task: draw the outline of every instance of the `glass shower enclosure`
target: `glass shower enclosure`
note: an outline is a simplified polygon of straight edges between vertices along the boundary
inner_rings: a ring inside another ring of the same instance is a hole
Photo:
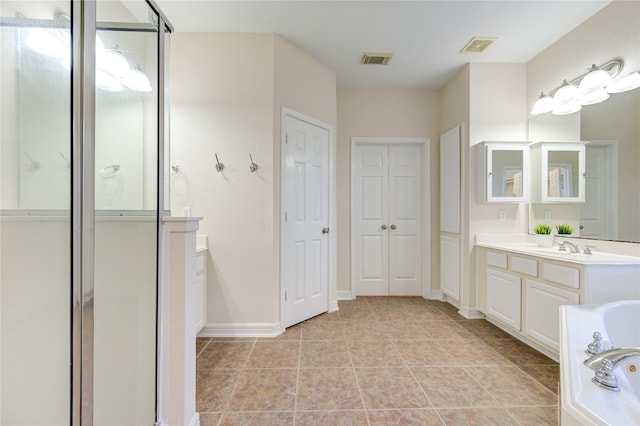
[[[159,221],[168,204],[164,182],[168,148],[168,88],[166,75],[171,26],[152,1],[1,1],[0,6],[0,169],[0,425],[66,425],[71,424],[122,425],[155,424],[157,415],[157,357]]]

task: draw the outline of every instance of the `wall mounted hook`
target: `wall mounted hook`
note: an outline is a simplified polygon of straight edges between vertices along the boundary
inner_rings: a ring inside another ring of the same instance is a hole
[[[224,169],[224,164],[220,163],[216,152],[215,156],[216,160],[216,168],[217,172],[222,172]]]
[[[251,173],[252,173],[256,172],[258,168],[258,165],[253,161],[252,156],[253,155],[249,154],[250,159],[251,163],[250,164],[250,168],[249,166]]]

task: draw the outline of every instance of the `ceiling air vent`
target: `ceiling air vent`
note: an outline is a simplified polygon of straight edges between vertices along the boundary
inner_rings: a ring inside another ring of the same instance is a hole
[[[482,53],[497,40],[497,38],[481,37],[473,37],[467,44],[459,53],[466,53],[477,54]]]
[[[387,65],[391,59],[394,53],[386,52],[364,52],[360,63],[367,65]]]

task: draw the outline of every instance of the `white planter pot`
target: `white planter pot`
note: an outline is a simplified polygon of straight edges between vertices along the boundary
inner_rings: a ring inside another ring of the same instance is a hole
[[[547,248],[552,247],[553,241],[553,237],[555,237],[551,234],[536,234],[536,238],[537,244],[540,247],[545,247]]]

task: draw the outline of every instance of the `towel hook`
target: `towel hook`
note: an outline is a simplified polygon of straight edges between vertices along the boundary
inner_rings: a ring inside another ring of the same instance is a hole
[[[220,163],[218,158],[217,153],[215,153],[216,163],[215,167],[216,167],[217,172],[222,172],[224,168],[224,164]]]
[[[250,164],[250,172],[253,173],[257,171],[258,167],[258,165],[253,161],[252,156],[253,155],[249,154],[251,163]]]

